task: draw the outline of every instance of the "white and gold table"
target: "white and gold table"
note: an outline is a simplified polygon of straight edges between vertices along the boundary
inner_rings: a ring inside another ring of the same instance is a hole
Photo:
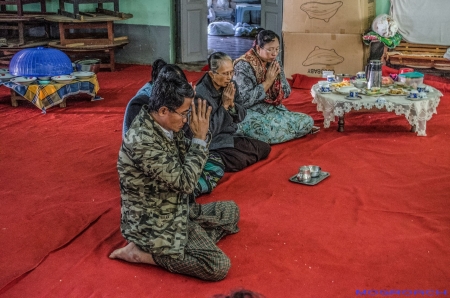
[[[431,119],[432,115],[437,113],[436,109],[439,104],[442,93],[436,89],[428,86],[429,91],[427,97],[422,99],[412,100],[403,95],[397,96],[388,95],[372,96],[361,95],[361,99],[351,100],[346,99],[345,96],[335,92],[327,93],[321,93],[319,85],[317,84],[312,87],[311,92],[313,99],[313,103],[317,104],[317,110],[323,113],[324,119],[324,128],[329,128],[331,122],[336,121],[336,117],[339,117],[338,126],[338,131],[344,131],[344,116],[351,111],[368,110],[374,112],[378,110],[385,110],[389,112],[395,112],[396,115],[404,115],[412,127],[411,131],[416,132],[418,136],[426,136],[426,127],[427,121]]]

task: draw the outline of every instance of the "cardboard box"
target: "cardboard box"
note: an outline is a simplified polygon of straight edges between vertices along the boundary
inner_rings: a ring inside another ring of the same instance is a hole
[[[313,33],[327,33],[350,34],[365,33],[371,26],[376,14],[375,0],[343,0],[339,1],[333,0],[284,0],[283,5],[283,19],[282,32]]]
[[[321,77],[323,70],[332,70],[335,74],[342,73],[354,75],[358,72],[364,70],[364,45],[360,34],[341,34],[319,33],[299,33],[283,32],[284,52],[284,68],[287,79],[296,73],[315,77]]]

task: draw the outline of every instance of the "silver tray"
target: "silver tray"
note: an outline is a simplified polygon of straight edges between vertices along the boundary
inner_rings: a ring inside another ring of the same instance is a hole
[[[320,176],[318,177],[311,178],[311,180],[307,182],[299,181],[297,178],[297,174],[288,179],[291,180],[289,181],[296,183],[308,185],[315,185],[330,176],[330,173],[322,171],[320,174]]]

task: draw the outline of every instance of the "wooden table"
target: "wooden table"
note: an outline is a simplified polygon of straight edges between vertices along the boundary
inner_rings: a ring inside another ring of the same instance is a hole
[[[114,27],[113,22],[126,19],[118,17],[104,14],[97,14],[94,16],[87,16],[81,20],[75,19],[65,16],[57,15],[47,16],[46,20],[53,22],[58,22],[60,34],[60,42],[49,42],[49,46],[59,49],[69,56],[84,58],[86,55],[95,54],[107,55],[109,59],[107,63],[103,60],[100,68],[108,68],[113,72],[115,69],[115,49],[122,48],[129,42],[127,36],[114,37]],[[97,30],[102,32],[92,32],[92,29]],[[78,30],[80,32],[69,32]],[[128,18],[133,15],[127,15]]]
[[[18,39],[17,43],[12,41],[15,40],[11,34],[6,35],[8,46],[16,46],[16,47],[25,45],[28,42],[27,39],[29,40],[33,39],[33,40],[45,38],[48,39],[50,30],[48,22],[45,21],[43,15],[31,15],[19,16],[11,14],[0,14],[0,29],[11,30],[17,31]],[[26,36],[25,29],[32,28],[36,28],[38,27],[44,27],[44,37],[30,37]]]
[[[46,11],[46,5],[45,0],[0,0],[0,11],[2,12],[6,12],[6,5],[16,5],[17,7],[17,15],[22,17],[24,13],[23,9],[23,5],[33,3],[40,3],[41,7],[40,11],[45,13]]]
[[[116,41],[111,45],[90,45],[74,47],[67,47],[61,46],[59,42],[50,42],[48,45],[51,47],[56,48],[62,51],[70,57],[72,61],[85,58],[87,56],[91,58],[102,58],[97,55],[108,57],[105,59],[101,59],[100,69],[110,69],[111,71],[115,71],[115,49],[123,48],[128,43],[128,39],[124,40]]]
[[[114,10],[115,12],[119,12],[119,0],[59,0],[59,12],[60,14],[74,18],[80,18],[81,14],[79,10],[79,5],[82,4],[97,4],[98,9],[103,9],[103,3],[113,3],[114,5]],[[68,3],[73,5],[73,13],[70,13],[65,10],[65,3]]]
[[[96,74],[90,78],[76,79],[68,83],[63,83],[53,82],[47,85],[40,85],[36,82],[29,85],[22,85],[11,82],[6,82],[2,85],[11,89],[11,105],[17,108],[19,100],[25,100],[32,103],[44,113],[49,108],[56,105],[60,105],[60,107],[66,107],[66,99],[70,96],[81,94],[85,94],[90,95],[92,101],[93,100],[102,99],[96,95],[99,89],[100,90]]]

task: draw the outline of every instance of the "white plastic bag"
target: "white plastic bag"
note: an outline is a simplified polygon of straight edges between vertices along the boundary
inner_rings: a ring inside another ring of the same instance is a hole
[[[449,47],[446,51],[446,53],[442,56],[445,58],[450,60],[450,49]]]
[[[217,0],[217,7],[222,8],[228,8],[229,5],[229,1],[227,0]]]
[[[211,23],[216,19],[215,10],[214,12],[213,8],[209,8],[208,12],[208,16],[207,17],[210,23]]]
[[[208,35],[234,35],[235,33],[234,25],[228,22],[213,22],[208,25]]]
[[[398,25],[396,21],[390,16],[386,14],[381,14],[375,18],[372,24],[372,30],[376,32],[378,34],[383,37],[392,37],[397,33],[398,29]]]

